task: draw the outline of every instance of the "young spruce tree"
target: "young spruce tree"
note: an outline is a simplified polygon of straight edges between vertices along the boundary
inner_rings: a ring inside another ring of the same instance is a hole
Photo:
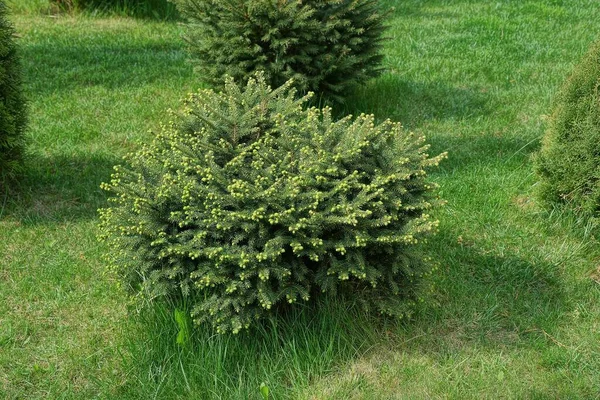
[[[222,85],[226,75],[231,76],[237,81],[244,82],[256,71],[265,71],[268,82],[275,88],[290,79],[294,79],[296,88],[303,92],[311,91],[340,102],[348,90],[370,78],[378,75],[381,70],[383,33],[385,29],[383,13],[376,0],[174,0],[181,12],[189,21],[187,39],[191,54],[197,65],[202,78],[218,86]]]
[[[181,115],[177,113],[152,143],[128,158],[129,167],[119,166],[105,189],[112,193],[111,207],[101,210],[101,229],[111,251],[108,258],[130,289],[147,297],[185,296],[192,305],[195,321],[212,323],[220,332],[245,329],[278,304],[308,301],[314,292],[350,290],[365,304],[387,314],[406,315],[419,295],[421,281],[433,265],[421,255],[416,245],[436,229],[436,223],[427,212],[438,203],[434,191],[435,185],[426,181],[426,170],[438,164],[445,155],[429,158],[423,137],[404,132],[399,124],[388,121],[378,125],[370,114],[333,121],[330,109],[302,108],[307,98],[297,99],[290,82],[272,91],[262,75],[258,75],[241,88],[229,78],[222,93],[205,90],[190,96]]]

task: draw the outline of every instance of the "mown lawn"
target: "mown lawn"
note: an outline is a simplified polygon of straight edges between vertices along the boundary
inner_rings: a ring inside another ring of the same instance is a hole
[[[186,94],[204,85],[186,61],[181,24],[116,17],[42,15],[18,0],[12,0],[18,12],[12,16],[19,36],[30,108],[28,169],[17,195],[0,201],[0,399],[123,399],[170,398],[260,399],[259,384],[265,381],[275,399],[373,399],[478,398],[587,399],[600,397],[600,248],[593,229],[562,210],[541,210],[534,198],[536,180],[532,164],[556,92],[574,64],[600,35],[600,3],[594,0],[386,1],[394,4],[383,76],[357,91],[341,113],[369,112],[403,122],[407,129],[426,133],[434,152],[449,151],[449,157],[433,175],[448,206],[438,212],[441,233],[424,250],[439,261],[440,267],[434,277],[435,289],[412,320],[397,322],[370,317],[335,301],[327,301],[317,310],[306,308],[267,323],[255,331],[233,337],[214,336],[208,329],[197,329],[193,343],[181,350],[174,341],[178,330],[169,310],[161,306],[140,316],[127,308],[125,296],[106,272],[100,255],[107,250],[96,239],[97,209],[107,203],[99,187],[124,154],[152,136],[166,117],[166,108],[176,108]]]

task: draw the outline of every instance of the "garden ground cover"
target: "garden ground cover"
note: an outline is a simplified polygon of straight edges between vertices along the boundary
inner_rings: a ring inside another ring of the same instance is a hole
[[[591,0],[557,1],[407,1],[397,5],[391,16],[384,75],[357,91],[339,113],[375,113],[379,119],[390,118],[428,137],[434,153],[449,151],[449,157],[433,175],[448,206],[438,212],[441,233],[428,244],[426,252],[440,262],[433,292],[411,321],[393,322],[369,317],[329,300],[316,312],[308,307],[269,323],[251,334],[223,338],[199,328],[189,346],[181,350],[174,341],[178,329],[170,311],[160,307],[139,317],[127,309],[125,296],[105,269],[100,255],[107,250],[96,239],[97,209],[107,204],[99,184],[109,178],[113,165],[166,121],[166,108],[176,108],[184,95],[204,85],[186,61],[181,24],[117,17],[43,15],[34,4],[13,1],[30,108],[29,160],[19,193],[0,202],[0,398],[129,399],[162,398],[261,398],[257,387],[265,381],[275,399],[534,398],[596,398],[600,392],[600,272],[600,247],[592,229],[563,210],[542,211],[533,198],[535,184],[531,156],[538,149],[555,93],[574,65],[600,33],[600,3]]]

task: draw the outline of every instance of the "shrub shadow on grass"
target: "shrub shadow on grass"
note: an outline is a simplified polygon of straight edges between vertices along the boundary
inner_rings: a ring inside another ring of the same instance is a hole
[[[461,235],[443,228],[439,235],[429,243],[428,251],[440,261],[440,270],[436,273],[435,284],[434,306],[426,306],[413,327],[406,327],[408,331],[420,330],[428,332],[428,340],[424,342],[424,351],[436,343],[446,347],[458,347],[470,342],[492,347],[516,345],[533,336],[537,340],[556,331],[571,306],[565,288],[559,265],[554,265],[540,258],[525,259],[507,249],[489,251],[475,240],[464,239]]]
[[[8,197],[2,213],[2,219],[15,220],[24,225],[49,224],[86,219],[96,218],[98,208],[103,207],[106,203],[106,196],[100,188],[101,183],[109,180],[113,166],[119,162],[118,158],[105,156],[94,155],[87,157],[38,157],[28,159],[26,170],[17,185]]]
[[[470,165],[494,165],[496,169],[499,164],[504,164],[511,170],[525,168],[532,171],[531,156],[539,147],[539,138],[534,138],[511,135],[497,135],[484,132],[480,135],[458,136],[450,134],[427,136],[427,140],[431,145],[430,154],[437,154],[448,151],[449,157],[440,164],[441,170],[448,171],[461,170]]]
[[[192,68],[186,61],[185,53],[180,45],[152,44],[133,46],[119,43],[109,44],[111,41],[96,37],[82,40],[78,43],[48,43],[23,46],[22,53],[24,72],[30,97],[61,93],[88,87],[99,86],[111,89],[149,85],[160,82],[165,86],[170,80],[193,79]],[[35,78],[43,74],[44,79]]]
[[[427,123],[429,120],[458,119],[470,118],[485,114],[487,101],[485,94],[474,89],[452,87],[442,82],[408,82],[393,74],[388,73],[356,90],[347,100],[344,106],[339,107],[339,115],[364,113],[373,114],[380,120],[389,119],[400,122],[408,129],[416,129]]]

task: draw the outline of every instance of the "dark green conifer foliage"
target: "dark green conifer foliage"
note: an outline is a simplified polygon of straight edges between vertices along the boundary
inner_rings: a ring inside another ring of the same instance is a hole
[[[536,160],[536,165],[541,179],[540,186],[540,194],[542,199],[550,203],[566,202],[582,215],[598,217],[600,210],[600,42],[597,42],[577,66],[563,87],[556,100],[555,110],[550,120],[550,125],[543,139],[541,150]]]
[[[307,98],[297,100],[290,82],[273,91],[260,74],[240,88],[229,78],[222,93],[205,90],[190,96],[181,112],[157,135],[153,143],[128,157],[128,167],[119,166],[104,188],[113,194],[111,207],[101,210],[101,229],[111,251],[110,262],[132,290],[150,298],[185,295],[192,304],[195,322],[210,322],[220,331],[236,332],[264,316],[277,304],[308,301],[314,291],[334,292],[342,288],[356,292],[357,297],[380,312],[405,316],[418,296],[421,278],[432,270],[432,264],[421,256],[416,245],[436,229],[437,222],[432,220],[427,211],[439,202],[434,195],[435,185],[426,181],[426,171],[445,156],[428,157],[423,138],[403,131],[400,125],[389,121],[376,125],[370,114],[333,121],[330,109],[302,109]]]
[[[181,12],[189,21],[187,39],[191,53],[203,78],[218,86],[222,85],[225,75],[231,76],[237,81],[244,82],[256,71],[265,71],[269,83],[275,88],[290,79],[294,79],[296,87],[303,93],[311,91],[341,102],[345,93],[355,85],[379,74],[382,57],[382,35],[385,29],[383,15],[377,0],[174,0]]]
[[[22,94],[21,81],[21,69],[14,40],[14,31],[7,18],[7,8],[4,2],[0,0],[0,193],[8,179],[14,178],[22,168],[22,160],[24,148],[24,132],[26,119],[25,108],[25,102]]]

